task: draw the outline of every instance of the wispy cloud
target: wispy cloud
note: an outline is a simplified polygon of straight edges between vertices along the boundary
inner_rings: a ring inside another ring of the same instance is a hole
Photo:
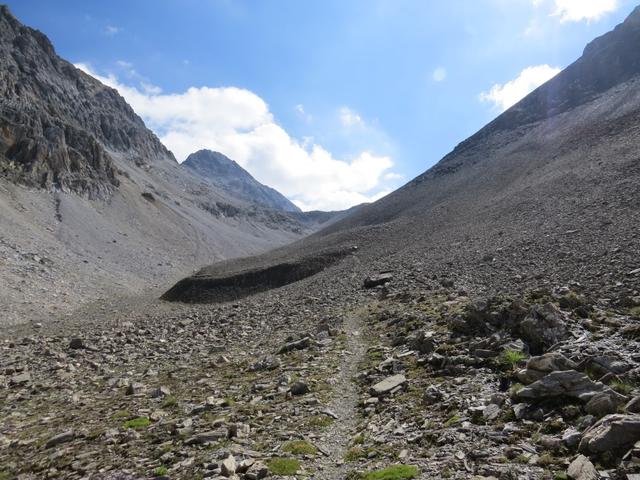
[[[307,113],[305,109],[303,104],[299,104],[295,105],[294,109],[298,116],[307,123],[311,123],[313,121],[313,117],[311,114]]]
[[[365,127],[365,123],[361,116],[356,111],[346,106],[344,106],[339,109],[339,118],[341,123],[343,127],[349,128],[358,127]]]
[[[535,6],[542,6],[553,3],[551,15],[559,17],[561,22],[596,21],[606,14],[615,11],[619,6],[618,0],[531,0]]]
[[[87,65],[78,64],[76,66],[117,90],[177,157],[181,161],[194,151],[204,148],[220,151],[244,166],[260,181],[278,189],[304,209],[336,210],[377,199],[390,191],[393,177],[385,177],[394,165],[391,157],[364,150],[348,157],[337,158],[327,149],[310,139],[296,140],[277,124],[266,102],[251,91],[233,87],[218,88],[192,87],[181,93],[163,94],[159,88],[125,85],[114,75],[102,76],[97,74]],[[341,109],[342,117],[351,125],[366,124],[361,116],[350,109]]]
[[[444,67],[440,66],[435,69],[432,74],[432,79],[436,82],[441,82],[445,80],[447,76],[447,71]]]
[[[108,36],[114,36],[121,32],[122,30],[121,28],[113,25],[107,25],[104,29],[104,33]]]
[[[479,95],[480,100],[484,102],[492,103],[498,111],[504,111],[511,107],[535,89],[559,73],[562,69],[544,64],[542,65],[528,67],[521,71],[519,75],[514,79],[502,84],[494,84],[489,91],[483,92]]]

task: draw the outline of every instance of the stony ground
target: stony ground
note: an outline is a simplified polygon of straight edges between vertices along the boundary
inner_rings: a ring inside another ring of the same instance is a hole
[[[634,445],[640,438],[640,388],[640,297],[629,297],[621,301],[588,298],[576,288],[561,287],[551,291],[531,291],[520,297],[477,298],[447,281],[425,289],[397,288],[391,283],[344,297],[303,295],[285,300],[278,290],[237,303],[203,306],[174,305],[147,299],[120,305],[102,304],[62,323],[25,326],[0,343],[0,479],[71,478],[122,479],[137,478],[274,478],[355,479],[453,478],[501,479],[628,478],[640,471]]]

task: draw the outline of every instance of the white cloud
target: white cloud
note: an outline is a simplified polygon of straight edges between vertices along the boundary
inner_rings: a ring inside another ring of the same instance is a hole
[[[554,8],[552,15],[560,17],[561,22],[593,21],[597,20],[606,14],[615,11],[618,7],[618,0],[553,0]],[[533,4],[537,6],[547,3],[543,0],[532,0]]]
[[[432,79],[436,82],[441,82],[445,80],[447,76],[447,72],[445,68],[443,67],[438,67],[433,71],[432,75]]]
[[[303,104],[296,104],[294,108],[299,117],[303,119],[306,123],[311,123],[313,119],[312,115],[306,112]]]
[[[107,25],[104,30],[104,33],[109,36],[112,36],[116,35],[121,32],[122,28],[112,25]]]
[[[365,123],[360,115],[356,112],[348,107],[344,106],[339,109],[339,118],[342,125],[347,128],[358,127],[363,128],[365,125]]]
[[[303,209],[338,210],[360,203],[373,201],[389,192],[391,181],[383,177],[394,166],[390,157],[363,151],[348,158],[335,158],[328,150],[308,139],[301,142],[291,137],[274,119],[265,101],[251,91],[233,87],[218,88],[192,87],[183,93],[163,94],[158,87],[136,87],[122,84],[114,75],[104,76],[96,75],[88,65],[79,64],[75,65],[118,91],[181,162],[195,150],[206,148],[222,152],[249,170],[258,180],[279,190]],[[341,119],[352,125],[364,124],[363,118],[345,106],[341,111]]]
[[[496,108],[500,111],[505,111],[538,87],[559,73],[562,69],[544,64],[536,66],[528,67],[521,71],[518,77],[504,84],[496,84],[487,92],[481,93],[479,97],[481,101],[493,103]]]

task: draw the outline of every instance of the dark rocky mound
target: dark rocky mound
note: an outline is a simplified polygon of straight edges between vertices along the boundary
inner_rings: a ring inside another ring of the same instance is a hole
[[[243,200],[277,210],[292,212],[300,212],[300,209],[279,192],[272,188],[262,184],[255,180],[251,174],[235,162],[221,153],[208,150],[201,150],[190,155],[182,164],[201,177],[233,196]]]
[[[140,166],[150,159],[164,158],[174,161],[172,156],[117,92],[84,73],[56,55],[54,48],[44,34],[21,24],[12,15],[6,6],[0,6],[0,175],[29,186],[59,189],[87,195],[93,198],[105,198],[119,183],[112,158],[112,154],[121,154]]]
[[[162,296],[163,300],[191,303],[216,303],[236,300],[260,292],[290,284],[312,276],[324,270],[342,259],[350,253],[349,249],[336,251],[322,252],[298,258],[293,258],[281,263],[261,265],[243,269],[241,263],[232,262],[227,264],[232,268],[227,269],[219,268],[214,274],[210,270],[205,269],[193,276],[180,281]]]

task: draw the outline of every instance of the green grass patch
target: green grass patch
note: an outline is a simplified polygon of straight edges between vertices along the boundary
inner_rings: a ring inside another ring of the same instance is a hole
[[[456,414],[449,418],[444,424],[445,427],[450,427],[460,421],[461,417],[460,416]]]
[[[286,442],[282,447],[282,451],[290,453],[296,455],[316,455],[318,452],[317,448],[312,444],[304,440],[297,440],[293,441]]]
[[[154,469],[153,474],[156,476],[162,476],[167,475],[168,471],[167,467],[163,466],[161,466]]]
[[[519,393],[523,388],[524,390],[525,386],[523,384],[519,383],[516,383],[512,385],[509,390],[510,396],[512,397]]]
[[[394,465],[384,469],[370,472],[361,475],[361,480],[407,480],[416,478],[418,476],[419,472],[417,467],[408,465]]]
[[[123,425],[122,427],[125,429],[130,429],[128,428],[135,429],[142,428],[148,426],[151,422],[149,418],[147,417],[139,417],[134,419],[126,421]]]
[[[360,446],[354,446],[347,451],[344,456],[344,460],[347,462],[353,462],[357,461],[361,459],[367,458],[369,450],[364,448]]]
[[[300,468],[300,463],[298,460],[289,458],[276,457],[269,460],[267,463],[269,470],[273,475],[295,475]]]
[[[633,386],[630,385],[623,382],[619,380],[613,380],[610,385],[612,389],[621,394],[626,395],[630,394],[633,390]]]
[[[508,350],[503,351],[500,357],[500,362],[504,365],[512,367],[516,366],[519,363],[527,357],[523,352],[516,350],[506,349]]]
[[[162,408],[166,409],[176,407],[178,404],[176,397],[172,396],[167,396],[162,404]]]
[[[308,427],[318,428],[322,428],[326,427],[330,425],[334,422],[334,419],[328,416],[324,415],[315,415],[308,418],[306,423]]]

